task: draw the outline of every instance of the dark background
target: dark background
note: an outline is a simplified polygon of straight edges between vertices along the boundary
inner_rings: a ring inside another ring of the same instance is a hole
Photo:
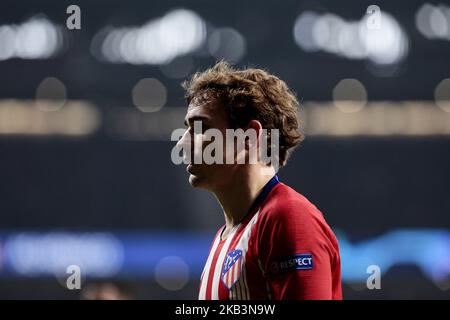
[[[0,101],[35,99],[36,88],[43,79],[50,76],[58,78],[67,87],[67,99],[88,101],[94,104],[103,120],[118,110],[135,109],[130,93],[140,78],[157,78],[167,87],[167,102],[163,108],[184,107],[181,79],[168,78],[158,65],[113,64],[97,60],[90,51],[91,38],[104,26],[140,25],[180,7],[194,11],[210,24],[235,28],[246,38],[246,52],[236,66],[256,66],[266,68],[287,82],[303,103],[333,101],[332,89],[343,78],[356,78],[366,87],[369,102],[434,101],[434,90],[439,81],[450,77],[450,41],[426,39],[416,28],[415,16],[423,1],[377,1],[379,8],[395,17],[408,36],[409,48],[407,56],[395,65],[396,75],[381,78],[370,71],[377,67],[366,60],[353,60],[323,52],[305,52],[293,41],[292,30],[296,17],[307,9],[320,13],[331,12],[349,20],[359,20],[372,3],[364,1],[128,1],[78,1],[82,15],[82,30],[64,30],[64,48],[54,57],[40,60],[12,58],[0,62]],[[172,165],[169,154],[175,143],[168,139],[152,138],[133,139],[110,136],[104,123],[94,133],[80,137],[68,137],[57,135],[0,134],[0,231],[6,244],[7,234],[34,231],[45,233],[52,230],[71,232],[94,232],[154,234],[160,232],[178,232],[212,235],[223,222],[222,212],[211,194],[190,188],[184,167]],[[425,230],[431,234],[439,231],[450,232],[450,199],[449,195],[450,159],[450,136],[443,134],[420,136],[397,135],[375,136],[337,136],[332,135],[309,135],[279,174],[280,179],[303,194],[319,207],[332,227],[354,243],[368,241],[398,230]],[[435,284],[427,274],[411,261],[393,266],[383,274],[381,290],[367,290],[362,280],[354,281],[344,278],[344,297],[350,299],[450,298],[447,284],[450,272],[440,280],[441,286]],[[4,272],[0,266],[0,298],[78,298],[81,293],[63,288],[52,276],[26,276]],[[55,24],[65,26],[67,2],[59,1],[20,1],[0,2],[0,25],[17,24],[41,13]],[[194,272],[181,290],[169,291],[158,285],[149,269],[148,276],[118,275],[100,281],[124,282],[134,298],[162,299],[195,298],[199,275]],[[217,57],[192,55],[189,74],[213,65]],[[419,238],[410,237],[407,244],[420,255],[426,256]],[[343,268],[353,263],[343,259]]]

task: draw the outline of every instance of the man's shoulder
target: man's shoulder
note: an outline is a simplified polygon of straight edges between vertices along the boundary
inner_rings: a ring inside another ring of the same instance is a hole
[[[321,245],[325,247],[334,248],[338,247],[336,237],[324,217],[321,211],[311,202],[304,196],[285,184],[279,183],[272,191],[265,204],[261,207],[258,226],[258,240],[263,241],[273,239],[277,239],[280,243],[285,240],[288,242],[292,241],[312,246]]]
[[[280,182],[272,191],[263,207],[261,208],[263,213],[269,216],[278,216],[277,218],[281,218],[280,216],[285,216],[289,218],[294,218],[309,219],[313,218],[318,219],[323,219],[323,214],[310,200],[286,184]]]

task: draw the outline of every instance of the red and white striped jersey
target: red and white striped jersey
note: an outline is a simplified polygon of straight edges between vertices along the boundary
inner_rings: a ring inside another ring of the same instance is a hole
[[[231,230],[226,239],[220,239],[225,226],[221,227],[214,238],[201,278],[199,296],[200,300],[293,299],[342,299],[339,250],[336,237],[325,221],[320,211],[304,197],[289,187],[279,182],[276,175],[264,188],[243,220]]]

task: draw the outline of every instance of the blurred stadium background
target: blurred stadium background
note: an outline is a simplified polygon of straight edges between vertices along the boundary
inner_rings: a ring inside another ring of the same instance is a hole
[[[311,199],[322,210],[340,239],[345,299],[450,299],[450,4],[439,1],[256,1],[75,1],[1,1],[0,6],[0,298],[64,299],[95,298],[196,299],[199,276],[213,235],[223,220],[221,210],[209,193],[189,187],[184,167],[171,164],[171,130],[182,126],[184,102],[180,82],[195,71],[206,68],[222,57],[240,66],[262,66],[285,80],[301,99],[307,139],[280,174],[280,178]],[[71,264],[80,265],[83,277],[82,290],[65,289],[66,267]],[[81,30],[66,29],[66,8],[73,3],[81,8]],[[377,264],[382,270],[381,290],[366,289],[367,266]],[[372,4],[381,8],[381,20],[371,21],[366,9]]]

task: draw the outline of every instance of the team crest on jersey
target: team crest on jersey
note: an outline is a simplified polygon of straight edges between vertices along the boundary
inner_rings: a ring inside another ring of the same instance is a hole
[[[236,249],[236,250],[229,252],[226,257],[223,265],[221,277],[222,281],[227,288],[231,289],[235,283],[239,280],[241,273],[243,261],[243,256],[242,250]]]

